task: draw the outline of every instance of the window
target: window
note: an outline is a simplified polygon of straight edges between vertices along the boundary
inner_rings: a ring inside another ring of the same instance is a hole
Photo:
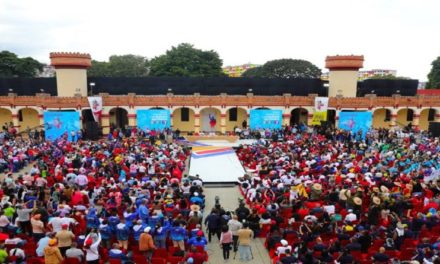
[[[189,120],[189,108],[181,108],[181,121],[184,122],[188,122]]]
[[[436,111],[433,109],[429,109],[428,117],[428,121],[435,121],[435,117]]]
[[[413,121],[413,111],[411,109],[407,109],[407,121]]]
[[[229,121],[237,121],[237,110],[239,109],[235,108],[231,108],[229,111]]]
[[[21,109],[19,112],[18,110],[18,116],[19,122],[23,122],[23,114]]]

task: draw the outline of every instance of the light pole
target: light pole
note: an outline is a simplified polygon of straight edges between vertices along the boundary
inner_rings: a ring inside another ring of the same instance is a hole
[[[90,85],[90,95],[93,96],[93,89],[95,85],[94,81],[93,83],[92,81],[89,85]]]

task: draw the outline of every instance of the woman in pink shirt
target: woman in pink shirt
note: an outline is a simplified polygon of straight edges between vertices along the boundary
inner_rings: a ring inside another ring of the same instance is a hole
[[[220,245],[223,250],[223,256],[224,260],[228,260],[230,255],[231,246],[233,241],[233,236],[231,231],[229,231],[229,229],[227,225],[224,225],[222,228],[222,232],[220,238]]]

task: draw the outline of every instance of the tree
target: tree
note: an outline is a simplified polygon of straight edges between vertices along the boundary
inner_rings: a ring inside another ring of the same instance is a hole
[[[251,68],[245,71],[241,76],[242,77],[246,77],[250,78],[255,77],[261,77],[263,68],[262,66],[258,66],[258,67]]]
[[[175,47],[173,47],[164,54],[154,58],[151,61],[151,69],[150,75],[155,76],[171,76],[194,77],[208,77],[225,76],[222,70],[222,61],[219,56],[218,53],[212,50],[206,51],[194,48],[191,44],[183,43]]]
[[[246,77],[252,77],[275,78],[283,78],[287,79],[292,78],[320,78],[321,74],[321,70],[316,66],[308,61],[295,59],[280,59],[266,62],[260,69],[255,70],[251,69],[245,72],[243,76]],[[246,72],[251,71],[248,73]]]
[[[7,51],[2,51],[0,54],[0,77],[34,77],[43,69],[43,64],[34,59],[30,57],[20,58],[15,54],[11,52]]]
[[[428,75],[428,83],[426,84],[426,88],[429,89],[436,89],[440,88],[440,56],[439,56],[432,62],[432,66],[431,70]]]
[[[138,55],[127,54],[127,55],[111,55],[108,62],[97,61],[93,60],[91,68],[88,71],[88,75],[94,77],[138,77],[147,76],[149,71],[148,67],[149,63],[146,58]]]

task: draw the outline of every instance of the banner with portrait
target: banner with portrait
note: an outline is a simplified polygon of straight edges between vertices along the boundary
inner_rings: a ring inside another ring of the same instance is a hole
[[[102,97],[98,96],[93,96],[95,97],[88,97],[89,104],[95,121],[98,122],[99,122],[100,118],[101,118],[103,105]]]
[[[329,98],[327,97],[315,97],[315,107],[312,120],[312,125],[321,125],[321,122],[323,122],[327,121],[327,116],[328,104]]]
[[[150,130],[157,130],[162,131],[165,129],[170,128],[171,123],[170,118],[170,111],[165,109],[140,109],[136,111],[137,123],[137,127],[143,131]]]
[[[257,109],[252,109],[254,110],[250,110],[250,128],[253,129],[281,129],[282,125],[282,110]]]
[[[66,136],[69,141],[76,141],[77,134],[80,129],[80,116],[78,112],[74,111],[45,111],[43,114],[45,132],[45,136],[46,140],[50,141],[54,141],[61,137]]]
[[[362,112],[358,111],[343,111],[345,112],[340,112],[339,117],[339,125],[338,125],[340,129],[351,131],[356,134],[360,131],[362,132],[362,138],[365,138],[367,132],[371,129],[372,125],[372,112],[366,111]]]

